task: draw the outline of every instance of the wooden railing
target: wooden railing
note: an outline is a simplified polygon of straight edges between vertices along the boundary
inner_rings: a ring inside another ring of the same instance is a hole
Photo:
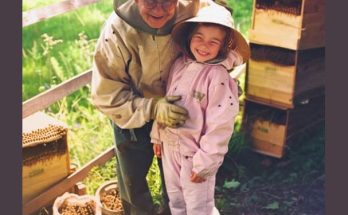
[[[59,2],[48,6],[37,9],[34,9],[23,13],[22,23],[22,27],[23,27],[39,22],[58,15],[62,14],[89,4],[98,2],[100,0],[67,0],[65,1]]]
[[[32,214],[43,207],[52,203],[56,197],[71,189],[75,184],[87,177],[89,171],[95,166],[104,164],[114,156],[114,147],[110,147],[76,171],[33,199],[23,205],[23,214],[28,215]],[[69,95],[84,86],[90,83],[91,79],[91,70],[88,70],[32,98],[24,102],[22,106],[22,119],[29,116],[48,107],[57,101]],[[28,11],[23,13],[23,27],[42,21],[47,19],[70,11],[89,4],[98,2],[100,0],[67,0],[41,8]]]

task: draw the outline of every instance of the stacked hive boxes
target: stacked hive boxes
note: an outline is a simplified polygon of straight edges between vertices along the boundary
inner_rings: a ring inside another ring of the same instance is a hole
[[[65,124],[41,112],[39,112],[23,119],[22,148],[23,157],[22,172],[22,195],[23,205],[40,194],[48,188],[68,175],[70,171],[70,163],[69,152],[67,142],[67,129]]]
[[[324,114],[324,81],[325,61],[324,0],[254,0],[252,24],[249,34],[251,53],[251,58],[248,62],[246,80],[246,101],[243,122],[249,130],[252,141],[252,148],[258,152],[280,158],[284,155],[284,150],[287,140],[298,131],[323,118]]]

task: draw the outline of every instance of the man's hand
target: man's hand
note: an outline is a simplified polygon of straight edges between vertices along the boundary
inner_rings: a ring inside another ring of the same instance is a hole
[[[174,104],[173,103],[181,99],[181,96],[166,96],[155,101],[152,111],[151,118],[156,120],[157,122],[169,127],[175,128],[183,125],[188,116],[188,114],[187,110],[181,107]]]
[[[161,144],[153,144],[153,150],[156,157],[161,158]]]
[[[191,175],[191,179],[190,177],[191,182],[198,183],[204,182],[205,180],[205,179],[197,175],[196,173],[192,172]]]

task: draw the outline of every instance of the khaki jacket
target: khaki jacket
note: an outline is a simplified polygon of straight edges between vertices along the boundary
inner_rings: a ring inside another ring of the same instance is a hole
[[[166,82],[170,68],[178,54],[178,53],[170,37],[170,31],[173,24],[184,19],[191,17],[198,11],[198,7],[202,7],[207,5],[209,1],[201,1],[200,5],[198,0],[179,0],[179,2],[175,19],[162,29],[152,29],[143,22],[136,7],[134,0],[130,0],[125,3],[108,18],[98,40],[94,56],[91,91],[93,104],[104,113],[111,118],[113,122],[122,128],[136,128],[141,127],[150,120],[153,97],[165,96]]]

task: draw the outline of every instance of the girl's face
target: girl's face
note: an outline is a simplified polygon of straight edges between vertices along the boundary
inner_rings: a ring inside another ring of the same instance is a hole
[[[218,26],[212,25],[199,25],[193,33],[190,43],[190,49],[196,60],[196,61],[201,62],[205,62],[213,59],[217,57],[218,54],[220,49],[224,43],[224,38],[225,40],[226,33],[223,28]]]

